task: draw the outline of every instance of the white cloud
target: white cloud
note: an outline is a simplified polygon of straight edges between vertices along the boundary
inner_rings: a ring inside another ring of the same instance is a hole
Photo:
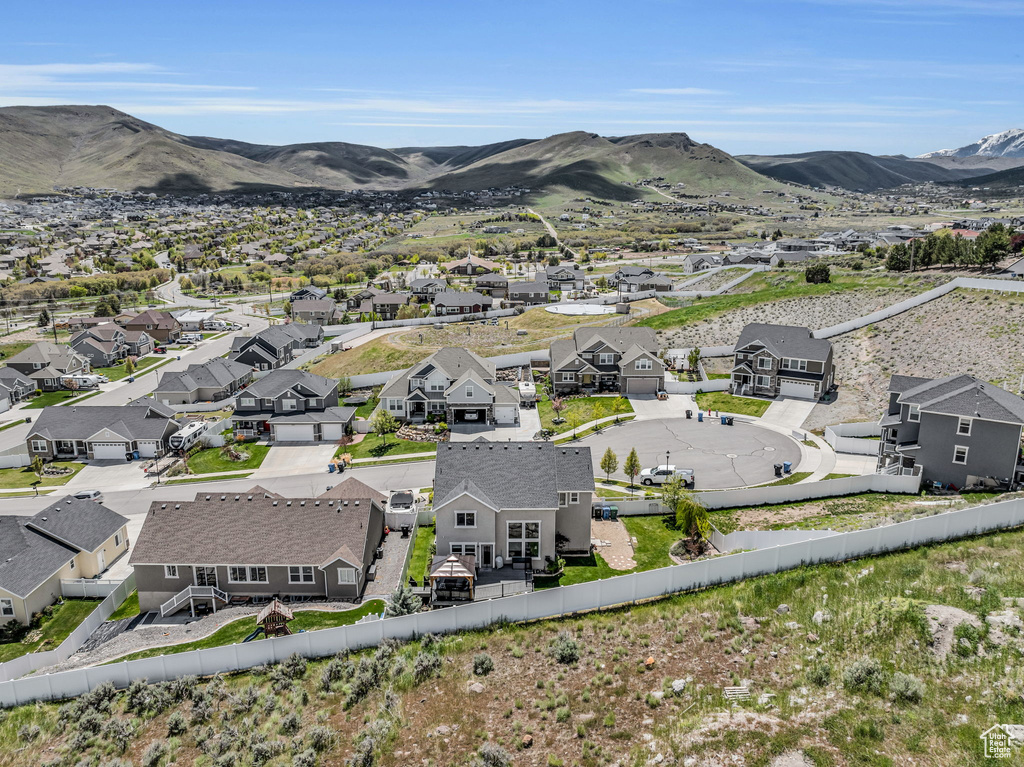
[[[20,64],[0,64],[0,93],[6,98],[31,92],[35,98],[41,93],[80,92],[90,90],[132,90],[140,92],[153,92],[252,91],[255,87],[140,80],[130,79],[135,76],[158,74],[164,76],[175,75],[152,63],[114,62],[100,63],[56,63],[24,65]],[[98,76],[109,76],[123,75],[126,79],[91,79]]]
[[[683,88],[645,88],[631,89],[631,93],[647,94],[654,95],[726,95],[726,91],[693,87],[685,87]]]

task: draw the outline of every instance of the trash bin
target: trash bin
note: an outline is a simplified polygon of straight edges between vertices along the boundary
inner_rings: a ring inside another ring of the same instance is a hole
[[[609,520],[611,515],[611,508],[608,506],[604,506],[602,509],[602,518],[605,520]]]
[[[618,507],[614,505],[610,507],[610,512],[611,520],[617,520],[618,512],[619,512]]]
[[[720,416],[720,424],[722,425],[726,425],[727,423],[727,417],[725,416]]]
[[[686,419],[691,419],[692,417],[692,410],[687,409],[685,412],[686,416]]]
[[[783,471],[787,474],[791,473],[792,469],[792,463],[789,461],[783,461]]]
[[[731,427],[734,423],[734,418],[733,416],[730,416],[726,417],[726,424]]]
[[[327,467],[329,473],[334,473],[336,470],[336,465],[333,463],[329,463]]]
[[[775,463],[774,466],[775,477],[783,477],[783,468],[782,464]]]
[[[698,411],[698,422],[703,422],[703,411]]]
[[[135,450],[137,451],[132,451],[132,454],[133,460],[138,460],[140,459],[140,455],[139,451]]]

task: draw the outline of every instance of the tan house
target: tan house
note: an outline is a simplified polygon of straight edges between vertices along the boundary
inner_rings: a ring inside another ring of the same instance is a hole
[[[15,620],[24,624],[29,623],[32,616],[62,596],[61,580],[92,578],[104,572],[109,565],[128,551],[127,519],[98,503],[68,496],[31,517],[0,516],[0,623]]]

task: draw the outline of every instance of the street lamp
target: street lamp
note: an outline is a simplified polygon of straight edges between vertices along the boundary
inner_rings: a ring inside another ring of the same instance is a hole
[[[670,451],[666,450],[666,470],[670,465]]]

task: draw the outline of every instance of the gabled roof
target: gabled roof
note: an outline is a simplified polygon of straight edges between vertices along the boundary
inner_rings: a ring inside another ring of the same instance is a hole
[[[350,476],[317,497],[321,499],[344,499],[349,500],[361,498],[369,498],[382,505],[388,500],[388,496],[355,478]]]
[[[380,393],[379,397],[404,398],[411,392],[410,379],[414,377],[425,377],[435,370],[440,370],[449,380],[456,381],[468,370],[476,372],[483,381],[493,381],[496,376],[495,364],[467,349],[455,347],[445,347],[438,350],[422,361],[405,370],[398,373],[389,380]]]
[[[42,363],[58,370],[64,370],[71,364],[77,365],[81,363],[81,357],[67,345],[57,344],[47,341],[39,341],[30,346],[7,360],[7,364],[27,364]]]
[[[94,551],[129,522],[126,518],[95,501],[77,499],[72,496],[68,496],[52,504],[26,521],[27,527],[46,535],[67,546],[86,552]]]
[[[0,516],[0,587],[22,598],[26,597],[55,574],[77,555],[77,551],[31,530],[26,527],[27,517]]]
[[[826,339],[813,338],[809,329],[805,327],[759,323],[750,323],[744,327],[734,348],[738,351],[754,344],[761,344],[765,349],[778,358],[784,357],[822,361],[827,359],[832,347],[831,342]]]
[[[335,391],[338,385],[337,380],[323,377],[299,370],[282,368],[270,372],[263,378],[250,385],[246,391],[247,396],[274,399],[289,390],[302,394],[318,397],[324,397]]]
[[[900,404],[917,404],[922,413],[932,413],[1024,425],[1024,399],[996,386],[971,376],[965,374],[930,380],[902,391],[898,399]]]
[[[106,428],[128,440],[157,440],[162,438],[170,425],[174,425],[174,432],[178,427],[173,418],[167,415],[168,409],[151,399],[141,399],[124,406],[46,406],[32,425],[28,436],[49,439],[71,439],[88,440]]]
[[[587,328],[578,328],[574,333],[573,339],[577,350],[582,351],[595,348],[599,345],[603,344],[620,353],[624,353],[628,349],[634,345],[656,354],[659,348],[655,331],[651,328],[637,327],[591,327]]]
[[[635,360],[641,357],[645,357],[657,359],[657,354],[634,343],[623,353],[618,363],[620,367],[624,367]]]
[[[433,300],[435,304],[440,304],[444,306],[455,306],[462,307],[478,305],[485,305],[489,306],[494,302],[491,298],[474,291],[465,292],[461,291],[443,290],[434,294]]]
[[[155,392],[193,392],[201,388],[217,388],[225,386],[251,375],[251,368],[247,365],[233,360],[214,358],[204,363],[189,365],[185,371],[162,373]]]

